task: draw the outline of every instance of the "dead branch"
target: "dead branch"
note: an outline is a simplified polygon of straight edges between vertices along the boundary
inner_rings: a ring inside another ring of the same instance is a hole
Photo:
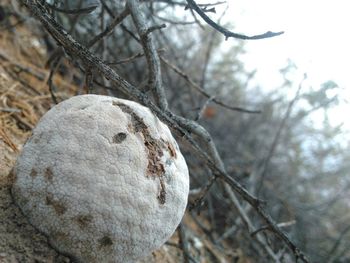
[[[39,20],[52,36],[65,50],[71,57],[77,58],[82,61],[84,66],[96,70],[102,75],[114,83],[122,91],[149,108],[165,123],[177,134],[186,140],[197,154],[208,166],[212,171],[214,175],[216,175],[231,187],[233,188],[225,187],[231,191],[232,189],[254,208],[256,212],[270,228],[275,235],[284,241],[294,254],[296,258],[300,259],[304,262],[309,262],[307,258],[280,228],[276,224],[264,208],[261,201],[252,195],[233,178],[227,173],[213,141],[209,133],[201,126],[195,122],[176,115],[167,109],[165,99],[164,93],[160,94],[158,89],[155,93],[158,97],[159,106],[153,103],[149,97],[124,79],[108,66],[99,58],[95,56],[86,48],[80,44],[57,23],[46,10],[40,1],[30,0],[21,0],[21,3],[29,9],[35,17]],[[145,37],[144,33],[147,32],[147,28],[140,17],[140,11],[135,0],[128,0],[128,5],[133,16],[134,21],[137,25],[140,37],[144,38],[145,52],[151,52],[149,55],[152,60],[157,56],[151,55],[156,52],[155,48],[152,52],[152,41]],[[196,135],[199,141],[198,143],[193,137],[192,134]],[[157,65],[152,64],[157,71]],[[154,73],[160,74],[160,71]]]
[[[194,0],[186,0],[190,8],[194,10],[199,16],[201,16],[204,21],[216,30],[224,35],[226,39],[230,38],[231,37],[244,40],[255,40],[274,37],[280,35],[284,33],[283,31],[279,32],[273,32],[269,31],[263,34],[251,36],[247,36],[242,34],[235,33],[226,29],[218,24],[211,20],[196,3]]]
[[[280,138],[282,132],[286,124],[286,122],[290,117],[293,107],[299,98],[300,90],[301,92],[303,82],[306,80],[307,76],[305,74],[304,77],[299,86],[294,97],[290,102],[288,105],[287,109],[281,122],[279,126],[276,134],[269,150],[269,152],[262,165],[261,172],[261,173],[257,175],[261,177],[259,177],[259,182],[257,188],[257,195],[259,195],[260,191],[262,188],[266,175],[271,159],[272,158],[274,154]]]
[[[297,222],[294,220],[290,220],[292,221],[278,223],[277,226],[281,228],[290,226],[295,224]],[[250,235],[253,236],[262,231],[269,230],[269,226],[265,225],[267,226],[263,226],[260,228],[251,233]]]
[[[184,72],[179,68],[170,62],[162,56],[160,56],[161,61],[164,63],[176,73],[184,79],[190,86],[196,90],[201,94],[207,98],[209,99],[214,96],[212,95],[207,92],[200,86],[196,83]],[[255,110],[243,109],[245,108],[231,106],[227,104],[216,98],[213,98],[212,101],[217,104],[225,108],[235,111],[247,113],[261,113],[261,111],[259,110]]]
[[[161,109],[165,110],[168,106],[164,89],[162,85],[161,72],[159,57],[155,47],[148,27],[147,27],[145,19],[139,5],[138,0],[127,0],[127,5],[132,15],[133,20],[138,32],[146,57],[148,65],[149,73],[149,84],[152,90],[157,103]]]
[[[114,28],[124,20],[130,13],[129,8],[125,8],[118,16],[114,17],[110,24],[108,24],[104,30],[88,42],[87,47],[91,47],[94,45],[103,38],[107,36],[111,33],[113,32]]]
[[[56,6],[45,2],[46,6],[55,11],[71,15],[83,14],[87,14],[92,12],[99,6],[97,5],[92,5],[87,7],[81,8],[68,9],[56,7]]]

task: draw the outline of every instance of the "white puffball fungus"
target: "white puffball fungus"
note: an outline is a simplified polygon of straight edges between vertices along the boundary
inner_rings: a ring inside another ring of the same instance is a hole
[[[149,254],[160,246],[172,235],[182,218],[186,207],[189,188],[188,170],[184,159],[167,126],[160,121],[150,110],[134,102],[106,96],[92,95],[84,95],[71,98],[57,105],[44,115],[26,143],[14,169],[15,179],[12,192],[15,201],[33,226],[46,235],[51,243],[57,250],[79,262],[132,262]]]

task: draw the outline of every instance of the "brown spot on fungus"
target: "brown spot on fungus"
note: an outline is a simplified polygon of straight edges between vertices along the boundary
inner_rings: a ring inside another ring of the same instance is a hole
[[[108,236],[105,236],[100,239],[98,241],[101,247],[104,247],[113,245],[113,243],[112,239]]]
[[[38,173],[37,172],[34,168],[32,168],[30,174],[30,176],[34,178],[35,177],[36,177]]]
[[[60,230],[56,231],[55,230],[49,238],[55,240],[61,244],[65,244],[67,246],[71,246],[70,242],[69,244],[70,237],[68,233],[63,232]],[[71,262],[73,261],[68,261]],[[72,258],[73,260],[73,257]]]
[[[33,139],[34,144],[35,143],[38,143],[40,140],[42,136],[42,133],[38,133],[40,134],[33,134],[29,140]]]
[[[166,200],[166,194],[164,181],[163,177],[158,178],[160,179],[160,185],[161,187],[160,192],[158,196],[159,203],[161,204],[165,204]]]
[[[52,181],[53,177],[53,173],[50,167],[47,167],[44,174],[44,178],[48,181]]]
[[[92,105],[90,105],[86,104],[88,105],[84,105],[80,107],[79,106],[79,110],[84,110],[89,107]]]
[[[127,127],[127,130],[131,133],[135,133],[133,125],[130,123],[129,123]]]
[[[16,181],[17,177],[16,173],[14,168],[12,168],[7,178],[8,179],[4,181],[9,184],[10,185],[11,185]]]
[[[169,152],[171,156],[172,157],[176,158],[177,157],[175,148],[174,147],[170,142],[165,143],[167,144],[167,147]]]
[[[68,235],[65,233],[58,231],[60,232],[57,232],[53,233],[53,235],[56,239],[61,240],[67,239],[66,238]]]
[[[76,221],[80,228],[84,228],[88,226],[88,224],[92,222],[93,216],[91,215],[80,215],[74,218],[75,222]]]
[[[127,136],[127,134],[123,132],[121,132],[113,136],[113,143],[118,143],[118,144],[125,140]]]
[[[168,148],[163,140],[159,140],[155,139],[151,136],[150,132],[147,126],[144,122],[142,118],[137,115],[129,106],[119,102],[113,102],[113,105],[117,106],[124,112],[130,115],[133,128],[134,132],[141,132],[143,136],[144,140],[144,144],[147,150],[148,158],[147,174],[152,177],[158,177],[160,180],[161,191],[159,196],[157,197],[161,204],[164,204],[166,200],[166,193],[164,181],[163,179],[165,172],[164,166],[161,161],[161,157],[163,156],[163,149],[168,149]]]
[[[46,197],[46,204],[52,206],[54,209],[57,215],[61,215],[65,213],[67,209],[63,204],[56,200],[55,201],[52,194],[48,194]]]

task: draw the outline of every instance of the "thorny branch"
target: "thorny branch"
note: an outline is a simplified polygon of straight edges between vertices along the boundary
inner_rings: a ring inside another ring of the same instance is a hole
[[[121,77],[112,69],[99,58],[95,56],[86,48],[80,44],[57,23],[47,11],[40,1],[32,0],[21,0],[20,2],[30,10],[49,32],[54,39],[61,45],[70,56],[81,60],[85,67],[96,70],[107,79],[114,83],[117,88],[135,100],[150,108],[158,117],[191,145],[193,149],[209,167],[214,175],[221,179],[225,182],[225,187],[236,207],[239,209],[240,205],[232,189],[243,199],[251,205],[269,228],[275,235],[284,241],[294,254],[296,258],[305,262],[309,262],[306,257],[277,225],[266,211],[261,201],[252,195],[233,178],[226,171],[223,163],[218,153],[215,145],[209,133],[201,126],[196,122],[184,118],[176,115],[167,109],[167,105],[165,95],[160,82],[160,71],[159,62],[152,40],[147,33],[147,28],[142,17],[140,9],[135,0],[128,0],[127,4],[133,17],[134,22],[138,30],[149,65],[154,72],[152,73],[153,77],[153,84],[157,86],[154,90],[158,105],[154,104],[147,95]],[[249,219],[245,213],[241,210],[240,215],[249,224]],[[273,250],[270,255],[275,259]],[[199,142],[194,139],[194,134]]]

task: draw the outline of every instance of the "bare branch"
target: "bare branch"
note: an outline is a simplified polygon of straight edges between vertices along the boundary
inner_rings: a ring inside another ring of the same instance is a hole
[[[137,0],[127,0],[127,5],[132,15],[133,20],[138,32],[146,57],[148,65],[149,71],[149,84],[152,90],[157,103],[161,109],[167,109],[168,106],[164,89],[162,85],[161,71],[159,58],[151,36],[144,17],[140,9],[139,4]]]
[[[334,244],[330,250],[328,254],[327,261],[325,262],[335,262],[333,257],[334,257],[336,252],[341,244],[341,243],[346,236],[350,231],[350,225],[348,225],[340,234],[336,240]],[[334,260],[331,260],[332,259]]]
[[[89,92],[87,93],[91,93],[92,89],[93,89],[92,85],[93,81],[94,77],[93,79],[93,74],[90,68],[87,68],[85,75],[85,79],[84,83],[85,89]]]
[[[140,52],[130,57],[123,59],[113,62],[106,62],[106,64],[110,66],[122,64],[130,62],[138,58],[140,58],[144,56],[144,53],[142,52]]]
[[[253,224],[242,207],[238,199],[231,189],[228,184],[224,184],[224,188],[226,192],[227,192],[229,197],[235,206],[238,211],[239,214],[247,228],[250,233],[254,229],[254,225]],[[269,245],[261,235],[257,234],[256,239],[258,242],[272,259],[276,262],[280,262],[278,256],[277,256]]]
[[[108,25],[106,26],[105,30],[100,33],[88,42],[87,47],[91,47],[95,44],[100,40],[106,36],[113,32],[114,28],[124,20],[130,13],[129,9],[127,8],[125,8],[119,15],[113,18],[112,22]]]
[[[87,14],[92,12],[99,6],[97,5],[93,5],[86,7],[82,8],[68,9],[60,8],[46,2],[46,6],[55,11],[71,15],[83,14]]]
[[[201,94],[209,99],[210,98],[214,96],[208,93],[191,79],[189,76],[176,66],[170,62],[162,56],[160,56],[161,61],[165,63],[168,66],[175,72],[187,81],[190,85],[192,87],[197,90]],[[231,110],[236,111],[247,113],[261,113],[261,111],[259,110],[250,110],[239,107],[235,107],[228,105],[220,100],[213,97],[212,101],[217,104],[223,107]]]
[[[146,34],[150,34],[152,32],[156,30],[160,30],[164,28],[166,28],[166,24],[160,24],[162,25],[158,25],[150,27],[149,27]]]
[[[208,99],[207,100],[202,107],[198,113],[196,119],[195,117],[195,121],[197,121],[201,119],[206,109],[210,103],[210,102],[214,100],[216,98],[213,96]]]
[[[269,150],[269,152],[267,156],[264,160],[261,170],[261,173],[257,175],[259,176],[260,175],[257,191],[257,192],[259,196],[259,193],[262,188],[266,175],[270,162],[270,161],[274,154],[280,138],[282,131],[284,128],[286,124],[286,122],[290,117],[293,107],[298,99],[299,99],[299,94],[302,88],[302,83],[306,80],[307,76],[305,74],[304,77],[299,86],[294,97],[290,102],[288,105],[286,112],[279,126],[276,134]]]
[[[294,220],[293,220],[286,222],[278,223],[277,226],[281,228],[290,226],[295,224],[297,222]],[[250,233],[252,234],[249,235],[253,236],[257,234],[262,231],[269,230],[270,230],[268,225],[266,225]]]
[[[48,80],[47,79],[47,83],[49,87],[49,91],[51,95],[52,100],[56,105],[58,102],[56,95],[54,93],[54,89],[52,79],[55,73],[59,67],[60,65],[61,60],[61,56],[59,56],[55,58],[55,59],[52,63],[52,65]]]
[[[247,36],[245,35],[232,32],[219,25],[209,18],[202,9],[198,6],[194,0],[186,0],[190,8],[194,10],[200,16],[212,27],[224,35],[226,39],[230,38],[231,37],[239,39],[248,40],[255,40],[274,37],[280,35],[284,33],[283,31],[279,32],[273,32],[269,31],[263,34],[251,36]]]
[[[178,231],[180,242],[181,249],[183,250],[184,259],[184,263],[190,263],[190,258],[187,256],[190,255],[189,246],[188,240],[187,239],[185,227],[182,221],[178,227]]]
[[[212,185],[213,185],[217,178],[216,176],[212,176],[208,181],[206,185],[201,189],[199,191],[199,197],[196,199],[194,201],[191,205],[190,203],[189,209],[190,211],[194,209],[195,207],[199,206],[199,209],[202,203],[204,198],[210,189]],[[199,213],[199,210],[198,211]]]
[[[195,21],[176,21],[168,18],[162,17],[156,14],[153,14],[154,17],[164,22],[165,22],[175,25],[189,25],[194,24],[197,22]]]

